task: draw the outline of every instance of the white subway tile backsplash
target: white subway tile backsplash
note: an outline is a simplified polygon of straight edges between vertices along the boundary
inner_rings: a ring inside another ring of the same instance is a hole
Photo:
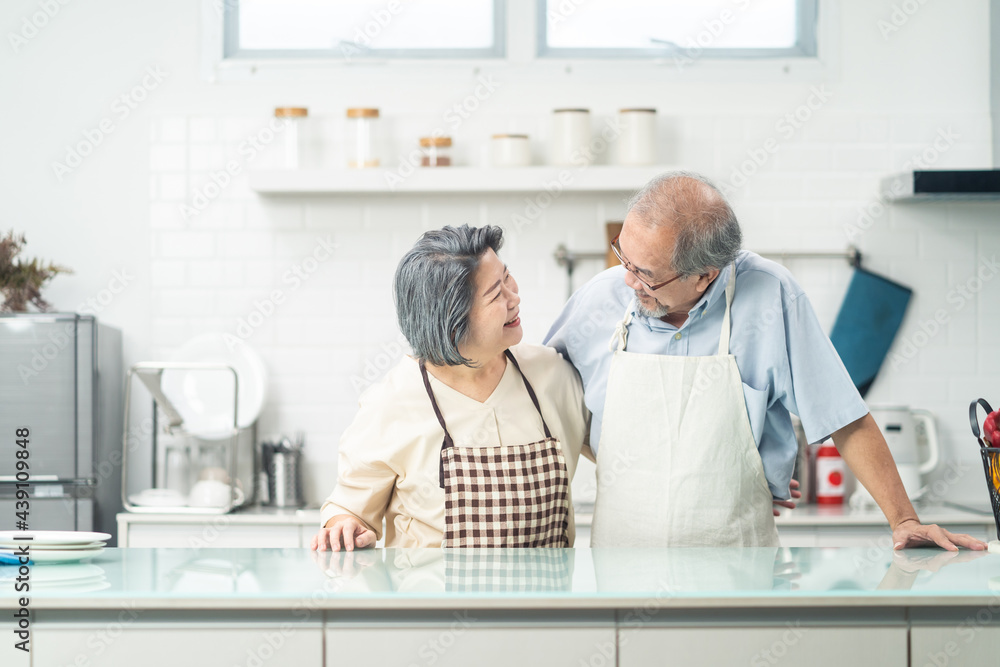
[[[188,262],[188,274],[189,284],[193,287],[214,288],[223,286],[225,284],[223,280],[223,263],[218,260],[193,260]]]
[[[159,130],[158,141],[162,143],[173,144],[182,144],[186,142],[188,137],[187,128],[187,118],[183,117],[164,117],[159,120]]]
[[[250,231],[242,231],[238,232],[220,232],[218,236],[218,255],[225,258],[257,258],[272,257],[274,253],[274,235],[268,232]]]
[[[348,197],[332,199],[312,197],[305,199],[305,227],[312,229],[330,229],[346,227],[361,227],[364,219],[363,202],[361,198]]]
[[[193,171],[200,171],[207,172],[224,168],[227,161],[226,153],[223,146],[215,144],[209,144],[205,145],[190,145],[189,150],[190,169]],[[198,184],[204,179],[199,179]]]
[[[159,291],[158,297],[155,301],[156,312],[165,317],[207,316],[216,313],[216,300],[211,292],[205,290],[165,288]]]
[[[187,149],[185,145],[154,144],[150,148],[150,170],[154,172],[171,171],[183,171],[188,168],[187,161]]]
[[[880,177],[886,173],[890,166],[890,153],[886,146],[842,146],[834,149],[833,167],[838,170],[848,170],[858,172],[875,172],[875,177]]]
[[[181,173],[171,174],[167,173],[159,176],[159,187],[157,199],[170,200],[185,200],[188,195],[188,179],[187,174]]]
[[[192,117],[189,122],[190,139],[192,144],[212,143],[218,141],[218,123],[217,119],[209,117]]]
[[[188,226],[177,203],[175,202],[153,202],[150,206],[150,229],[182,229]]]
[[[185,262],[178,260],[155,260],[150,263],[150,278],[152,286],[157,288],[164,287],[176,287],[185,285]]]
[[[858,136],[859,141],[867,143],[884,143],[889,140],[890,130],[890,120],[886,117],[863,117],[858,120],[859,133]]]
[[[247,204],[246,210],[247,214],[247,227],[253,229],[271,229],[294,230],[301,229],[303,225],[305,206],[299,201],[279,201],[257,198]]]
[[[179,232],[170,231],[158,233],[153,240],[156,253],[159,257],[170,258],[205,258],[215,256],[215,234],[207,232],[183,231]]]
[[[976,363],[977,357],[975,348],[968,346],[952,346],[946,344],[946,336],[943,332],[939,332],[934,336],[930,336],[927,344],[919,349],[917,355],[921,372],[926,375],[933,376],[950,376],[956,374],[974,374],[977,369]],[[915,345],[924,338],[913,338]]]
[[[971,273],[972,266],[975,259],[975,233],[969,232],[949,231],[942,221],[938,229],[924,229],[919,234],[919,249],[918,258],[923,259],[946,259],[950,261],[965,262],[969,264]]]

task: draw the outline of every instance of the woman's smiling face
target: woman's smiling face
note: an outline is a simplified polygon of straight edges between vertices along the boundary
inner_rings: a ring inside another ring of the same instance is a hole
[[[487,361],[521,341],[523,334],[520,324],[518,287],[516,282],[494,251],[489,248],[481,258],[476,274],[472,308],[469,316],[470,328],[466,339],[459,343],[459,350],[464,357],[481,362]]]

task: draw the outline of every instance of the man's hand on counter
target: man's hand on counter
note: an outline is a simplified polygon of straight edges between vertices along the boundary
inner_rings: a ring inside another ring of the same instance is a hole
[[[915,517],[901,521],[893,529],[893,541],[895,550],[914,547],[933,546],[938,546],[949,551],[958,551],[958,547],[965,547],[975,551],[987,550],[987,544],[967,534],[952,533],[935,524],[926,525],[922,524]]]
[[[791,479],[789,486],[790,487],[791,499],[789,500],[773,500],[773,505],[783,507],[790,509],[795,509],[797,505],[795,501],[801,498],[803,494],[799,490],[800,485],[798,481],[799,480]],[[780,510],[776,507],[772,509],[775,517],[780,516]]]
[[[322,527],[312,539],[311,544],[311,550],[324,551],[328,548],[335,552],[340,551],[342,547],[347,551],[353,551],[355,547],[360,549],[374,546],[377,540],[376,534],[356,518],[350,515],[337,515],[328,520],[326,526]]]

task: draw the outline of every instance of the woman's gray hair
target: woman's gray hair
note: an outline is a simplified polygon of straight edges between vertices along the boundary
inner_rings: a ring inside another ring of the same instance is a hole
[[[435,365],[460,365],[473,366],[472,360],[464,358],[457,348],[470,331],[470,318],[475,292],[475,275],[483,255],[489,249],[499,252],[503,242],[503,229],[490,225],[477,228],[464,225],[460,227],[447,226],[424,233],[400,261],[395,274],[394,296],[399,326],[417,358]]]
[[[722,192],[707,177],[688,171],[674,171],[657,176],[634,195],[628,202],[628,211],[637,215],[646,223],[654,226],[673,225],[676,232],[676,240],[671,259],[671,265],[674,271],[685,277],[701,275],[711,268],[721,269],[733,262],[742,247],[742,234],[737,218]]]

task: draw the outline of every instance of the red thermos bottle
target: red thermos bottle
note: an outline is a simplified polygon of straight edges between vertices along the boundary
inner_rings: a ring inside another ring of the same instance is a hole
[[[845,463],[834,445],[830,440],[821,445],[816,455],[816,495],[817,503],[821,505],[842,505],[844,501]]]

